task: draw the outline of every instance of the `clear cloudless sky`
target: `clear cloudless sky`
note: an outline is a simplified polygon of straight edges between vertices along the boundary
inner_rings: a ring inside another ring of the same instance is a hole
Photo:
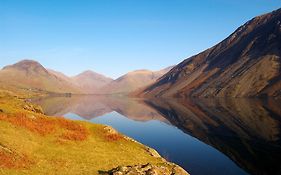
[[[183,60],[208,48],[219,42],[229,35],[238,27],[253,17],[281,8],[281,0],[0,0],[0,67],[11,64],[23,59],[33,59],[40,62],[45,67],[60,71],[68,75],[74,75],[89,69],[106,75],[115,78],[129,71],[140,69],[157,70],[168,66],[177,64]]]

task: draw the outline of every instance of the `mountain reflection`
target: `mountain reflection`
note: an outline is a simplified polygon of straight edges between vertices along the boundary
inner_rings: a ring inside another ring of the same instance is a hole
[[[146,101],[147,104],[155,109],[164,116],[171,123],[181,129],[181,130],[215,148],[226,155],[242,168],[251,174],[281,174],[281,140],[280,142],[281,116],[280,101],[269,100],[265,101],[244,99],[203,99],[197,100],[185,99],[183,100],[171,100],[163,101],[165,100]]]
[[[134,120],[141,121],[158,120],[163,122],[168,123],[168,120],[160,114],[153,108],[146,104],[143,100],[137,99],[115,97],[109,96],[96,96],[92,95],[88,96],[83,96],[61,97],[54,97],[38,98],[33,100],[33,102],[39,104],[44,110],[45,114],[53,116],[62,116],[68,113],[74,113],[87,120],[90,120],[96,117],[98,117],[114,111],[119,113],[129,118]]]
[[[281,111],[280,106],[281,102],[270,99],[265,100],[249,99],[158,99],[148,100],[134,99],[104,96],[73,96],[68,98],[64,97],[52,97],[37,99],[33,101],[41,106],[47,115],[62,116],[68,113],[74,113],[87,120],[95,118],[114,111],[133,120],[142,121],[156,120],[170,124],[175,126],[184,132],[215,148],[230,158],[238,165],[250,174],[281,174],[281,138]]]

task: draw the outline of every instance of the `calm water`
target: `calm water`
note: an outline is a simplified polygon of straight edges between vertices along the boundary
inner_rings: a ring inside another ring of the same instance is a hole
[[[269,99],[265,101],[240,99],[208,99],[200,100],[196,99],[172,100],[140,100],[114,97],[94,96],[74,96],[72,97],[51,97],[35,100],[36,103],[40,104],[47,115],[63,116],[67,118],[78,120],[86,120],[90,122],[104,124],[112,126],[120,132],[125,134],[144,144],[156,149],[160,154],[168,160],[177,163],[193,175],[233,175],[256,174],[281,174],[281,102]]]

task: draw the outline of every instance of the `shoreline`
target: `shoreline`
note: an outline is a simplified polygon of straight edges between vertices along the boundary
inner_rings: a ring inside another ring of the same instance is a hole
[[[19,96],[13,92],[0,90],[0,101],[1,105],[0,116],[0,123],[3,135],[0,136],[0,152],[2,159],[0,165],[0,174],[34,174],[50,172],[60,172],[60,174],[81,174],[85,173],[98,174],[124,174],[128,173],[139,174],[173,174],[186,175],[188,174],[184,169],[177,165],[167,161],[159,155],[157,151],[138,142],[133,139],[119,133],[116,130],[109,126],[78,121],[44,115],[41,107],[29,102],[27,97]],[[52,158],[60,162],[64,162],[62,166],[52,165]],[[68,171],[70,165],[74,165],[70,168],[72,172]],[[75,160],[75,157],[79,157],[79,160]],[[97,161],[104,162],[103,164],[98,163]],[[17,140],[20,136],[19,144]]]

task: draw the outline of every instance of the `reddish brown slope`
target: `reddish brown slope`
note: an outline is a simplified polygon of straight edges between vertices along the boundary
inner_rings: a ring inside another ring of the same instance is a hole
[[[225,40],[213,47],[199,54],[185,60],[171,70],[152,85],[146,88],[137,95],[145,97],[158,96],[167,97],[174,96],[224,97],[226,96],[235,97],[270,96],[281,96],[281,76],[280,72],[281,54],[281,8],[271,13],[256,17],[239,28]]]
[[[80,92],[78,88],[76,87],[71,83],[57,76],[50,72],[46,69],[39,63],[35,61],[29,60],[24,60],[15,64],[4,67],[0,72],[0,85],[13,86],[11,87],[21,88],[34,89],[52,92],[61,93],[71,92],[72,93],[78,93]]]

